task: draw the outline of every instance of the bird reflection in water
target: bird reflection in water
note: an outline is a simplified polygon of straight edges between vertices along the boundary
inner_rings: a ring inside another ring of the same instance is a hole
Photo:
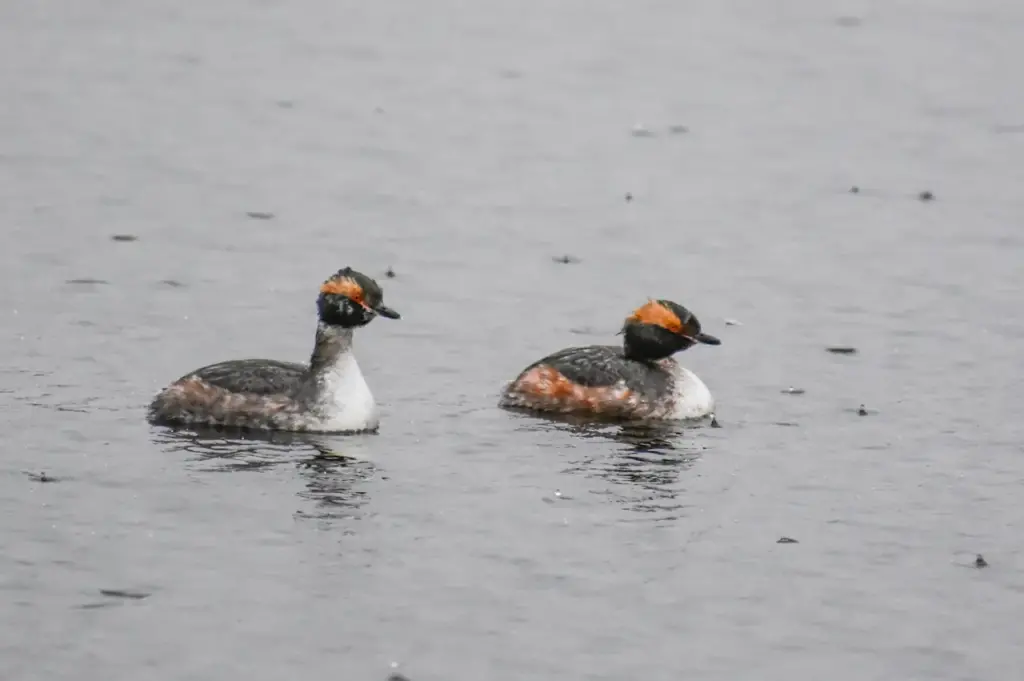
[[[358,448],[358,442],[345,438],[278,431],[248,431],[207,428],[184,430],[161,429],[154,436],[154,441],[169,451],[187,452],[199,470],[206,472],[232,472],[269,470],[283,465],[293,465],[304,481],[305,489],[297,495],[314,503],[314,509],[300,509],[295,513],[299,517],[322,519],[354,518],[367,498],[361,483],[373,477],[377,469],[373,462],[341,452],[343,446],[347,452]]]
[[[705,447],[694,437],[708,425],[709,421],[682,422],[622,423],[618,424],[577,417],[552,417],[547,415],[530,429],[565,431],[575,437],[614,443],[614,451],[601,450],[593,453],[589,451],[564,471],[602,479],[614,484],[608,488],[594,491],[636,512],[654,514],[657,519],[671,520],[683,515],[687,505],[678,500],[682,490],[680,480],[683,472],[689,470],[702,456]]]

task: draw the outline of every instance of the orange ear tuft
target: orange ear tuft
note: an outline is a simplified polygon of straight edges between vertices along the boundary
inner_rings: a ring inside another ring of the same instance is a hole
[[[655,325],[677,334],[683,332],[683,324],[679,317],[668,307],[654,300],[649,300],[649,302],[634,311],[627,321]]]
[[[362,287],[354,280],[347,277],[341,278],[332,278],[323,283],[320,289],[320,293],[342,295],[356,302],[362,303],[364,293]]]

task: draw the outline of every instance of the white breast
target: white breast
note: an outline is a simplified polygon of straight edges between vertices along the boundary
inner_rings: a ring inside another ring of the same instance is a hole
[[[691,371],[678,364],[673,369],[674,379],[675,406],[672,417],[678,419],[698,419],[713,414],[715,405],[714,399],[709,389],[699,377]]]
[[[372,394],[352,353],[348,352],[342,355],[322,377],[322,387],[316,408],[320,418],[316,429],[327,432],[374,430],[379,426],[378,411]]]

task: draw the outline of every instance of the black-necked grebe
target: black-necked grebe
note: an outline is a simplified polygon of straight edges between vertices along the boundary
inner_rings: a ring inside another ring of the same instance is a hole
[[[227,426],[247,429],[322,432],[357,432],[378,430],[379,422],[375,401],[352,352],[353,330],[366,325],[378,315],[399,320],[400,315],[383,304],[383,292],[375,280],[350,268],[344,268],[322,283],[318,299],[318,322],[314,347],[309,365],[261,359],[232,360],[203,367],[187,374],[164,389],[153,400],[149,409],[150,421],[158,424]]]
[[[542,358],[526,368],[504,389],[500,401],[502,407],[563,414],[576,414],[618,420],[698,419],[714,414],[714,400],[708,388],[695,374],[679,364],[671,356],[696,344],[720,345],[720,339],[703,332],[697,318],[683,306],[668,300],[651,300],[627,317],[622,329],[623,347],[598,345],[568,348]]]

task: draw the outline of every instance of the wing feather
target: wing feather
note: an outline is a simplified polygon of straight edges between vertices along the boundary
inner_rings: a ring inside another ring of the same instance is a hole
[[[197,376],[209,384],[234,393],[244,393],[256,395],[270,395],[290,392],[300,384],[308,369],[305,365],[274,360],[253,359],[227,361],[209,365],[196,370],[184,377]]]

